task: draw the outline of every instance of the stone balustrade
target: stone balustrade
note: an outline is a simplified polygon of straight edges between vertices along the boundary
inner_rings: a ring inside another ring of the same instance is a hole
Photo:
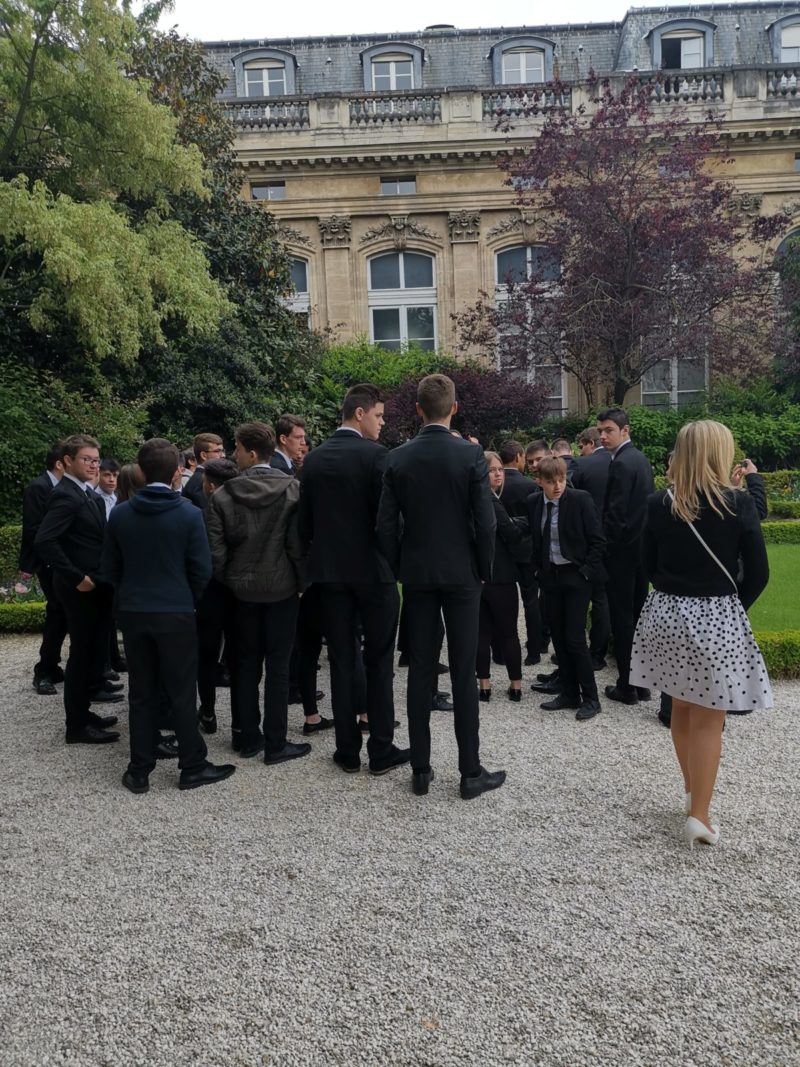
[[[366,93],[349,98],[349,119],[351,125],[366,126],[382,124],[435,123],[442,121],[441,93],[425,93],[403,92],[401,93]]]
[[[485,120],[496,121],[505,116],[518,116],[536,114],[537,112],[556,109],[571,110],[571,88],[562,86],[557,92],[551,85],[537,86],[506,87],[482,93],[482,115]]]
[[[767,94],[768,98],[795,97],[798,93],[798,85],[800,81],[800,67],[786,67],[767,71]]]
[[[235,125],[247,128],[303,129],[310,127],[309,100],[297,97],[275,97],[224,102],[226,116],[233,121]]]
[[[650,87],[651,99],[659,104],[703,103],[716,103],[723,100],[724,72],[696,70],[671,73],[663,73],[660,77],[653,75],[639,79]]]

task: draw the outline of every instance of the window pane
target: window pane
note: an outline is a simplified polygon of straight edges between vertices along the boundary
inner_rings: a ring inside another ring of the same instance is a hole
[[[547,246],[532,246],[529,250],[531,270],[545,281],[555,281],[560,277],[560,265],[558,259]]]
[[[507,84],[517,84],[521,82],[521,72],[522,58],[521,54],[517,53],[503,56],[503,81]]]
[[[781,63],[795,63],[800,61],[800,47],[783,47],[781,50]]]
[[[662,37],[661,41],[662,61],[662,67],[666,69],[673,70],[680,69],[681,63],[681,41],[678,39],[667,39]]]
[[[292,284],[298,293],[304,293],[308,292],[307,272],[307,266],[306,261],[299,259],[293,259],[291,262],[291,278]]]
[[[800,48],[800,25],[794,25],[782,29],[781,38],[782,47],[787,48]]]
[[[681,41],[681,66],[685,68],[694,68],[703,66],[703,38],[698,36],[685,39]]]
[[[642,381],[642,388],[643,392],[662,392],[671,393],[672,385],[672,375],[670,361],[666,360],[662,360],[647,370],[644,375]]]
[[[375,342],[385,347],[400,347],[400,309],[372,309],[373,335]],[[392,346],[391,342],[396,342]]]
[[[679,391],[690,390],[705,390],[705,367],[703,363],[685,360],[679,360],[677,376],[678,380],[677,386]]]
[[[701,403],[704,395],[704,392],[678,392],[677,403],[678,408],[693,407]]]
[[[283,95],[285,92],[285,73],[283,67],[277,67],[268,69],[268,95]]]
[[[433,261],[429,256],[406,252],[404,256],[405,288],[433,287]]]
[[[246,91],[248,96],[258,96],[263,95],[263,73],[261,69],[245,70],[246,86]]]
[[[535,382],[543,387],[548,397],[561,399],[562,387],[561,369],[559,367],[547,366],[535,367]]]
[[[670,394],[666,393],[646,393],[642,392],[642,402],[645,407],[660,410],[667,410],[671,407]]]
[[[400,289],[399,254],[392,253],[387,255],[376,257],[370,261],[371,289]]]
[[[502,252],[497,255],[497,284],[505,284],[524,281],[527,275],[526,247],[520,246]]]
[[[395,65],[395,87],[399,90],[413,89],[413,71],[411,62],[397,62]]]
[[[434,340],[434,309],[430,307],[411,307],[406,309],[407,319],[407,330],[408,340],[420,343],[426,340],[431,341],[431,347]]]
[[[536,83],[544,81],[544,72],[543,53],[537,51],[523,52],[524,66],[524,76],[523,81],[526,83]]]
[[[285,183],[281,182],[272,183],[256,184],[251,185],[251,194],[253,199],[258,200],[280,200],[286,198]]]

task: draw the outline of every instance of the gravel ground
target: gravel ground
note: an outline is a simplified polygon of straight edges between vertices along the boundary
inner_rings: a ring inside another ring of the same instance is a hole
[[[435,782],[427,799],[413,797],[407,768],[378,779],[344,775],[331,764],[332,734],[317,739],[309,759],[275,768],[244,760],[232,779],[214,787],[179,793],[175,765],[159,764],[146,796],[132,796],[119,784],[127,755],[127,725],[120,744],[97,749],[64,746],[61,699],[38,697],[29,686],[37,639],[0,638],[0,715],[3,737],[0,789],[0,1064],[192,1066],[407,1065],[411,1067],[530,1065],[800,1065],[798,878],[799,683],[776,684],[777,710],[729,722],[717,797],[722,843],[690,853],[680,838],[682,791],[667,732],[656,722],[656,703],[631,708],[607,704],[599,719],[580,725],[568,712],[542,713],[528,687],[522,705],[508,704],[496,669],[494,702],[482,706],[482,760],[509,773],[505,788],[468,804],[460,801],[451,715],[433,715]],[[212,760],[229,760],[227,693],[222,692],[221,732],[208,740]],[[303,717],[292,707],[289,735],[298,739]],[[398,708],[403,711],[405,671],[397,672]]]

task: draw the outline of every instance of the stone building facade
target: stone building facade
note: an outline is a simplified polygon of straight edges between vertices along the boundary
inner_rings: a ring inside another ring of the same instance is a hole
[[[247,175],[243,193],[274,213],[293,260],[293,309],[315,327],[342,337],[364,334],[391,349],[411,340],[428,347],[454,347],[452,317],[507,275],[503,264],[523,262],[536,245],[536,219],[517,209],[497,163],[498,155],[535,137],[541,120],[525,114],[531,92],[544,91],[552,78],[569,87],[549,104],[574,109],[586,100],[585,83],[589,70],[623,81],[634,73],[647,82],[662,70],[664,80],[655,90],[659,106],[701,116],[712,106],[723,118],[730,164],[725,171],[741,192],[743,208],[756,214],[787,208],[800,228],[800,3],[750,3],[632,9],[620,23],[463,30],[444,25],[406,34],[215,42],[204,45],[209,59],[228,79],[222,97],[237,128],[236,150]],[[703,386],[694,371],[683,373],[678,359],[643,384],[629,400],[679,403]],[[552,367],[530,368],[546,383],[553,411],[581,408],[581,391]],[[497,128],[498,109],[512,115],[510,132]]]

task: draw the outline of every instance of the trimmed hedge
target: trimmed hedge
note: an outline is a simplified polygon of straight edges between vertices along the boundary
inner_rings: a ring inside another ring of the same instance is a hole
[[[800,470],[789,470],[759,471],[763,478],[765,483],[765,487],[768,494],[781,493],[786,487],[790,487],[794,483],[800,482]]]
[[[758,632],[754,635],[764,658],[769,673],[772,678],[793,678],[800,677],[800,631],[767,632]]]
[[[761,524],[763,536],[766,544],[800,544],[800,523],[787,521],[766,521]]]
[[[18,571],[19,557],[22,527],[18,525],[5,525],[0,527],[0,584],[17,575]]]
[[[46,603],[42,601],[32,601],[30,602],[16,602],[0,604],[0,633],[31,633],[40,632],[44,625]]]
[[[769,514],[786,519],[800,519],[800,501],[796,500],[778,500],[768,499]]]

